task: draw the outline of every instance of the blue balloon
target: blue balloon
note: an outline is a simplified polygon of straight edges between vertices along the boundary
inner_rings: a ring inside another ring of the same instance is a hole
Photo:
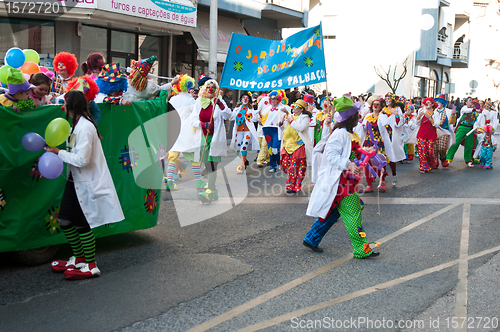
[[[46,143],[43,137],[36,133],[31,132],[26,134],[25,134],[22,139],[22,144],[25,149],[32,152],[43,150],[46,145]]]
[[[64,164],[61,158],[57,155],[51,152],[45,152],[40,159],[38,163],[38,168],[40,172],[45,178],[50,179],[55,179],[61,175],[64,167]]]
[[[20,48],[14,47],[8,50],[6,54],[4,59],[5,63],[6,64],[14,68],[18,68],[22,66],[23,65],[25,61],[25,57],[24,53]]]

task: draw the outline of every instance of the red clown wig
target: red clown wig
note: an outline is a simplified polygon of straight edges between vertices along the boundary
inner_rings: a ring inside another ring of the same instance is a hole
[[[89,102],[95,99],[95,98],[99,92],[99,89],[97,84],[90,76],[86,75],[85,76],[79,77],[73,79],[68,82],[67,91],[76,90],[80,91],[84,93],[87,100]],[[88,85],[88,87],[84,86],[80,82],[86,83],[80,80],[82,80],[82,79],[86,81]]]
[[[64,63],[66,67],[69,77],[73,76],[78,67],[78,63],[76,58],[75,55],[67,52],[59,52],[54,58],[53,63],[54,71],[58,72],[57,71],[58,63]]]

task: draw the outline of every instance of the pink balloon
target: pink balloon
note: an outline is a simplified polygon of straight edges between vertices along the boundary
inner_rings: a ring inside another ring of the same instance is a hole
[[[39,67],[41,72],[44,73],[48,72],[49,71],[46,67],[42,66]]]
[[[23,77],[24,76],[26,81],[29,81],[30,77],[30,75],[25,73],[23,73]]]

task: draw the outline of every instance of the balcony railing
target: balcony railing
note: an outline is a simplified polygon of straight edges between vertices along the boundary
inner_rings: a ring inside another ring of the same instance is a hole
[[[469,42],[465,42],[465,43],[458,44],[460,45],[455,44],[454,49],[453,59],[456,60],[468,61],[468,54]]]
[[[448,48],[446,43],[447,37],[443,35],[439,34],[438,33],[437,50],[437,51],[439,54],[447,56],[448,52],[447,50]]]

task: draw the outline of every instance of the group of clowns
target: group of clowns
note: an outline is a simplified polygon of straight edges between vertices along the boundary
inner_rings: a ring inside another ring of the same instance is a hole
[[[73,77],[78,67],[77,59],[73,54],[62,52],[54,56],[54,73],[48,72],[32,74],[27,82],[21,71],[13,68],[8,70],[7,89],[0,97],[0,103],[17,111],[52,103],[64,103],[64,94],[73,90],[81,91],[86,97],[93,120],[98,123],[101,115],[97,103],[128,105],[133,101],[153,99],[163,90],[173,91],[168,103],[179,115],[181,120],[179,137],[166,156],[166,190],[178,190],[176,181],[186,173],[187,165],[180,160],[181,155],[190,163],[198,191],[198,199],[207,204],[219,199],[216,183],[218,165],[222,157],[227,155],[226,120],[234,121],[230,146],[237,151],[241,161],[235,172],[244,175],[249,164],[249,151],[259,151],[256,160],[258,168],[269,165],[269,172],[283,171],[287,174],[286,185],[287,193],[299,193],[309,165],[312,182],[316,183],[311,195],[306,215],[318,218],[302,243],[314,251],[323,251],[318,246],[323,236],[341,216],[348,231],[356,258],[375,257],[379,254],[373,251],[362,225],[361,211],[363,205],[357,191],[374,192],[374,179],[379,178],[378,192],[387,191],[386,179],[389,167],[392,174],[392,185],[397,186],[396,166],[398,162],[409,163],[418,152],[420,173],[427,173],[441,166],[448,167],[460,145],[464,144],[464,160],[470,168],[477,162],[483,168],[492,168],[492,155],[498,144],[493,135],[498,124],[497,113],[488,101],[481,106],[477,100],[467,99],[458,119],[454,104],[450,109],[443,95],[423,99],[423,108],[418,109],[404,98],[388,93],[384,97],[373,95],[365,103],[355,102],[348,94],[336,99],[325,97],[320,102],[321,110],[316,109],[313,96],[306,94],[290,106],[283,90],[272,91],[258,96],[249,92],[241,93],[237,107],[230,109],[221,96],[217,81],[205,75],[198,77],[199,96],[196,100],[190,92],[195,86],[195,80],[187,75],[178,75],[169,84],[157,85],[148,74],[156,60],[156,56],[132,62],[129,74],[116,63],[106,64],[100,54],[91,54],[81,66],[84,76]],[[367,184],[362,190],[359,185],[364,176]],[[257,109],[252,104],[255,97],[257,102]],[[208,182],[203,181],[203,171]]]

